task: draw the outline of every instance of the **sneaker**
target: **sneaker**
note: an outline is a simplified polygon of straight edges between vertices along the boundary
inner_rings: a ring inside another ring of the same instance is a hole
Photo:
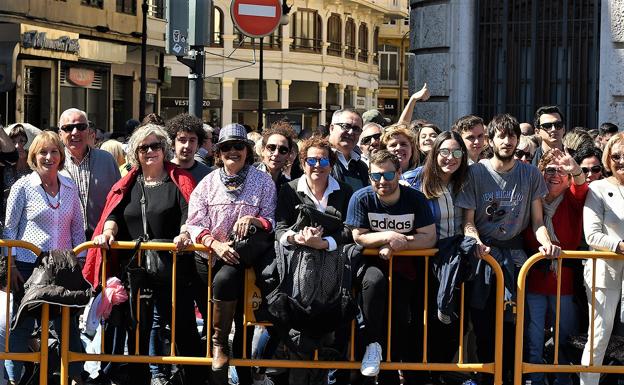
[[[228,371],[228,383],[231,385],[237,385],[239,384],[239,380],[237,372],[235,367],[233,366],[229,366]]]
[[[253,385],[274,385],[274,383],[266,374],[261,376],[263,377],[260,379],[254,378],[253,381]]]
[[[162,377],[158,376],[160,377],[153,377],[151,380],[151,385],[168,385],[170,384],[166,377]]]
[[[368,345],[364,354],[360,371],[362,375],[371,377],[376,376],[379,372],[380,367],[380,363],[382,356],[382,349],[379,343],[375,342]]]
[[[438,309],[437,315],[439,320],[443,323],[449,325],[447,324],[451,324],[451,320],[452,321],[450,316],[443,313],[439,310]]]
[[[332,385],[336,384],[336,374],[337,370],[335,369],[330,369],[328,372],[328,385]]]

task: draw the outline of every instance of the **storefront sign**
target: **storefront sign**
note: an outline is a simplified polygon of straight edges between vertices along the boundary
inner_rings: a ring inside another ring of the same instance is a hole
[[[187,108],[189,104],[188,99],[180,98],[161,98],[161,107],[183,107]],[[203,108],[214,107],[221,107],[221,101],[209,100],[205,99],[203,102]]]
[[[91,85],[95,77],[95,71],[90,69],[82,68],[70,67],[68,73],[68,79],[72,84],[83,87],[87,87]]]
[[[36,30],[31,30],[23,33],[21,37],[21,43],[22,47],[28,49],[28,48],[41,49],[70,53],[78,55],[80,50],[79,39],[72,39],[68,36],[61,36],[57,38],[49,38],[46,32],[40,32]]]

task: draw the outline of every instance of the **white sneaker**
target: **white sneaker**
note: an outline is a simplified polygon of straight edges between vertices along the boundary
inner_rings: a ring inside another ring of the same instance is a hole
[[[380,363],[382,356],[382,349],[379,343],[375,342],[368,345],[365,352],[360,370],[362,375],[370,377],[376,376],[379,372],[380,368]]]

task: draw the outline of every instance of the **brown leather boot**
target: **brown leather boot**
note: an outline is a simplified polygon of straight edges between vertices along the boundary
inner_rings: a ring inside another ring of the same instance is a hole
[[[213,321],[212,321],[214,332],[212,339],[213,344],[212,365],[212,369],[213,371],[222,369],[228,366],[229,358],[229,342],[228,338],[230,333],[235,312],[237,301],[227,301],[213,300]]]

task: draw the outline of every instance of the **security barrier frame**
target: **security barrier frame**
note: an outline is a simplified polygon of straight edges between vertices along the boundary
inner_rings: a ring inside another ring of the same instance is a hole
[[[553,364],[535,364],[523,362],[524,328],[526,292],[526,279],[532,266],[545,258],[539,253],[532,256],[522,265],[517,281],[517,310],[514,371],[514,385],[521,385],[523,374],[536,373],[578,373],[582,372],[603,373],[624,373],[624,366],[593,365],[594,347],[594,326],[596,279],[596,259],[613,259],[624,260],[624,255],[611,252],[589,251],[563,251],[557,261],[557,287],[554,343],[555,351]],[[564,259],[584,259],[593,264],[592,285],[592,292],[590,326],[591,333],[588,337],[590,344],[590,365],[559,364],[559,331],[561,284],[561,271]]]
[[[473,372],[488,373],[494,375],[494,385],[502,385],[502,341],[503,319],[503,300],[504,286],[502,269],[489,254],[482,258],[492,267],[496,277],[496,293],[494,362],[484,363],[465,363],[463,355],[464,329],[464,288],[462,284],[460,300],[461,306],[459,328],[459,357],[457,363],[430,363],[427,358],[428,306],[428,286],[430,258],[436,255],[437,249],[409,250],[394,253],[394,257],[425,257],[425,281],[423,319],[423,355],[422,362],[392,362],[390,357],[392,300],[393,258],[388,261],[388,327],[387,356],[380,366],[380,370],[399,370]],[[69,351],[69,340],[70,308],[62,307],[61,356],[61,385],[69,384],[68,368],[71,362],[97,361],[137,363],[204,365],[209,366],[211,362],[211,350],[208,342],[205,357],[188,357],[176,356],[175,347],[175,323],[177,254],[172,243],[145,242],[140,244],[138,259],[139,265],[143,250],[164,250],[173,252],[172,288],[171,351],[170,356],[159,356],[139,355],[137,343],[135,353],[127,356],[108,354],[91,354]],[[352,325],[349,361],[319,361],[316,354],[314,360],[291,360],[230,358],[230,365],[239,366],[256,366],[282,368],[349,369],[359,369],[361,362],[355,360],[353,324]],[[20,360],[32,360],[41,364],[40,385],[47,385],[47,370],[43,370],[47,365],[47,346],[43,345],[41,352],[28,355],[19,355]],[[102,248],[101,282],[104,289],[106,284],[107,258],[107,250]],[[135,249],[135,242],[114,242],[110,249],[129,250]],[[86,242],[73,249],[76,254],[97,246],[92,242]],[[208,301],[207,317],[208,337],[211,333],[211,309]],[[193,245],[183,251],[208,251],[203,245]],[[375,249],[366,249],[364,255],[374,256],[379,252]],[[15,353],[5,353],[2,357],[13,359],[18,357]],[[250,320],[244,320],[244,328],[256,324]],[[208,286],[208,298],[212,297],[211,281]],[[213,267],[209,264],[208,273],[211,280]],[[42,321],[47,321],[47,305],[44,314]],[[104,333],[101,333],[102,349],[104,348]],[[140,317],[139,303],[137,301],[137,317]],[[7,245],[9,241],[1,241],[0,246]],[[137,342],[139,338],[138,328],[135,335]]]

